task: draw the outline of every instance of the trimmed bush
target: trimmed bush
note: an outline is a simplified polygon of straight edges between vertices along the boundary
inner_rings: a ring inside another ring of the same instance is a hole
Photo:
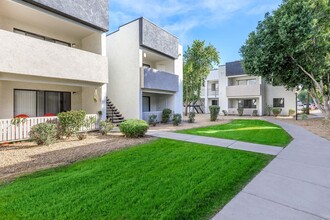
[[[110,121],[106,121],[102,120],[100,122],[100,129],[99,129],[102,135],[106,135],[114,128],[114,124]]]
[[[237,108],[238,114],[239,116],[243,116],[244,110],[244,108],[243,107],[239,107]]]
[[[178,126],[182,121],[182,117],[181,114],[174,114],[173,117],[173,124],[174,126]]]
[[[303,113],[301,118],[303,119],[301,120],[307,120],[308,119],[308,115],[305,113]]]
[[[143,137],[147,131],[149,127],[146,121],[135,119],[130,119],[121,123],[119,129],[120,127],[120,131],[127,137],[132,138]]]
[[[189,112],[188,119],[188,123],[194,123],[195,121],[195,112]]]
[[[224,116],[228,116],[228,112],[226,110],[222,110],[222,111],[224,115]]]
[[[273,108],[272,106],[268,105],[266,107],[266,114],[267,116],[271,116],[271,115]]]
[[[34,125],[31,129],[30,134],[29,132],[32,141],[36,142],[39,145],[49,145],[54,143],[56,139],[57,131],[56,125],[54,124],[46,123],[42,123],[40,124]]]
[[[149,116],[148,124],[151,125],[156,126],[157,122],[156,118],[157,120],[157,115],[153,114]]]
[[[258,111],[257,110],[253,110],[252,114],[253,116],[257,116],[258,115]]]
[[[76,134],[76,132],[80,130],[80,129],[84,124],[85,120],[86,112],[82,110],[71,110],[73,111],[63,112],[58,114],[60,130],[61,135],[68,137],[73,136],[71,135]]]
[[[167,123],[169,122],[171,114],[172,114],[172,110],[167,108],[165,108],[162,112],[162,123],[166,124]]]
[[[281,113],[282,109],[280,108],[273,108],[272,111],[274,116],[276,117]]]
[[[289,116],[293,116],[296,112],[295,110],[291,109],[289,109]]]
[[[219,113],[220,111],[220,107],[216,105],[211,105],[213,106],[209,106],[210,116],[210,120],[212,121],[216,121]]]

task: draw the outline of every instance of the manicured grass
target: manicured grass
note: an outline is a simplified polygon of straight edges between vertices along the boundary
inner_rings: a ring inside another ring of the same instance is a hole
[[[288,133],[279,126],[262,120],[233,120],[232,122],[225,124],[211,126],[178,131],[180,133],[212,137],[228,139],[236,140],[260,144],[276,146],[286,146],[291,142],[292,138]]]
[[[111,153],[102,157],[84,161],[65,167],[40,172],[18,179],[12,183],[0,186],[0,215],[2,219],[204,219],[213,215],[241,190],[243,186],[265,166],[271,161],[272,156],[184,142],[164,139],[160,139],[146,144]]]

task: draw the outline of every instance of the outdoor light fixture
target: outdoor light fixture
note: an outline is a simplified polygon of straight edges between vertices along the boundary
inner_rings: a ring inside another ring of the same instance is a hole
[[[146,53],[144,51],[143,56],[145,59],[146,57]]]

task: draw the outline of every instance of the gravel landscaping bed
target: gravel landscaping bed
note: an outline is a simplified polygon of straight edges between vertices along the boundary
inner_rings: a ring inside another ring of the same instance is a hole
[[[87,139],[80,141],[75,138],[60,141],[49,146],[38,146],[32,142],[24,142],[11,144],[3,146],[0,146],[0,182],[8,181],[18,176],[40,170],[69,164],[82,159],[99,156],[111,151],[147,142],[155,138],[149,137],[135,139],[125,138],[119,135],[102,136],[96,133],[92,133],[88,135]]]

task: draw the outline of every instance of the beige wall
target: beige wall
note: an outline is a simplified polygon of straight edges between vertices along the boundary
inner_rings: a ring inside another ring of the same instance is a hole
[[[7,81],[0,81],[0,118],[3,119],[12,118],[14,110],[14,89],[24,89],[39,90],[54,91],[71,92],[75,92],[75,94],[71,94],[71,108],[74,110],[82,109],[82,91],[81,87],[71,86],[65,86],[48,84],[30,83],[19,82]]]
[[[82,109],[86,111],[86,113],[91,114],[97,114],[98,111],[102,111],[102,88],[100,87],[82,87],[81,95],[82,97],[81,106],[82,104]],[[97,90],[97,92],[96,101],[94,101],[95,90]]]
[[[108,71],[107,58],[96,54],[40,40],[6,31],[0,29],[0,71],[3,72],[21,74],[26,75],[50,77],[65,79],[80,80],[103,83],[107,83],[108,79]]]
[[[118,109],[126,119],[133,118],[140,118],[140,104],[142,101],[142,93],[140,87],[140,65],[142,65],[142,53],[139,49],[139,22],[135,21],[120,28],[120,30],[108,36],[107,37],[107,51],[109,66],[109,73],[108,96],[112,102]]]

